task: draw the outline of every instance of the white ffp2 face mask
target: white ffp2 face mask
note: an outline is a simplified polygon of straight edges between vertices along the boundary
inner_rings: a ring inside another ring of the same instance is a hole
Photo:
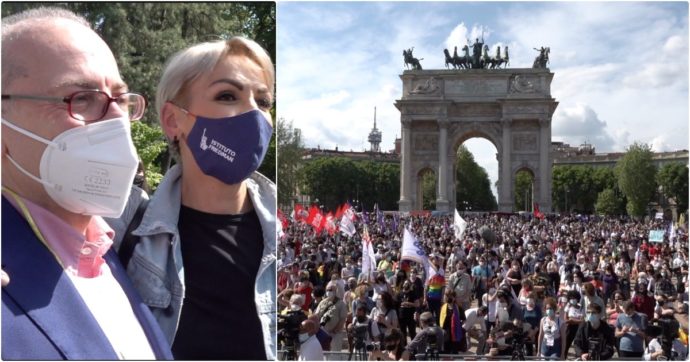
[[[2,124],[28,137],[47,145],[40,160],[40,177],[33,176],[8,155],[8,159],[22,172],[37,182],[41,183],[50,197],[60,206],[73,213],[109,217],[119,217],[124,210],[138,165],[138,158],[130,134],[130,122],[127,117],[123,117],[93,123],[85,126],[72,128],[61,133],[51,141],[45,139],[2,119]]]

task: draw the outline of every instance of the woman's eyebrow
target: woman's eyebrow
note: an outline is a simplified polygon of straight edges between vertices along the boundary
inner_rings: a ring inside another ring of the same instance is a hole
[[[225,78],[221,78],[212,82],[210,85],[214,85],[220,83],[226,83],[230,84],[234,86],[240,90],[244,90],[244,84],[234,79]]]

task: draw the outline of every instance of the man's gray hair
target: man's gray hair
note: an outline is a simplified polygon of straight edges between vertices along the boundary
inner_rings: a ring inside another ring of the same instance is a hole
[[[160,120],[162,117],[162,109],[166,102],[171,101],[179,106],[186,107],[188,100],[187,88],[193,81],[203,74],[211,72],[224,57],[230,55],[244,55],[261,67],[270,93],[274,94],[275,71],[269,54],[258,43],[246,38],[237,36],[229,39],[202,43],[191,46],[177,53],[167,62],[157,88],[156,101],[155,106]],[[179,147],[173,140],[169,140],[171,153],[179,161]]]
[[[30,30],[32,26],[50,20],[63,19],[75,22],[92,30],[90,23],[83,17],[67,9],[56,7],[40,7],[27,10],[3,18],[1,23],[2,41],[1,59],[2,63],[2,88],[8,87],[10,83],[16,79],[26,75],[27,71],[21,64],[21,59],[12,56],[12,52],[8,49],[13,40],[20,38],[26,30]]]

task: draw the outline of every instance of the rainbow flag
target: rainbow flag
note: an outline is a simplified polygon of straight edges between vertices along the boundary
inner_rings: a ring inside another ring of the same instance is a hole
[[[442,288],[446,285],[445,277],[440,274],[435,274],[428,280],[427,299],[440,300],[442,297]]]

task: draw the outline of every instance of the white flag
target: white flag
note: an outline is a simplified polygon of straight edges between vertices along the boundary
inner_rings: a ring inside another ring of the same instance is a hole
[[[366,275],[368,281],[374,281],[374,272],[376,269],[376,265],[374,251],[368,231],[365,224],[362,239],[362,270],[361,274]]]
[[[423,249],[421,244],[411,232],[405,227],[404,233],[402,249],[401,254],[401,260],[409,260],[426,265],[428,261],[426,254]]]
[[[340,231],[347,236],[352,237],[356,233],[356,229],[354,223],[354,219],[355,215],[352,208],[349,204],[345,204],[347,205],[347,209],[343,210],[343,214],[341,218],[340,225]]]
[[[467,222],[461,217],[456,208],[454,218],[454,224],[455,236],[457,239],[461,239],[465,231],[467,224]]]
[[[344,234],[350,237],[354,235],[356,231],[355,226],[352,220],[346,216],[341,217],[340,227],[340,231]]]

